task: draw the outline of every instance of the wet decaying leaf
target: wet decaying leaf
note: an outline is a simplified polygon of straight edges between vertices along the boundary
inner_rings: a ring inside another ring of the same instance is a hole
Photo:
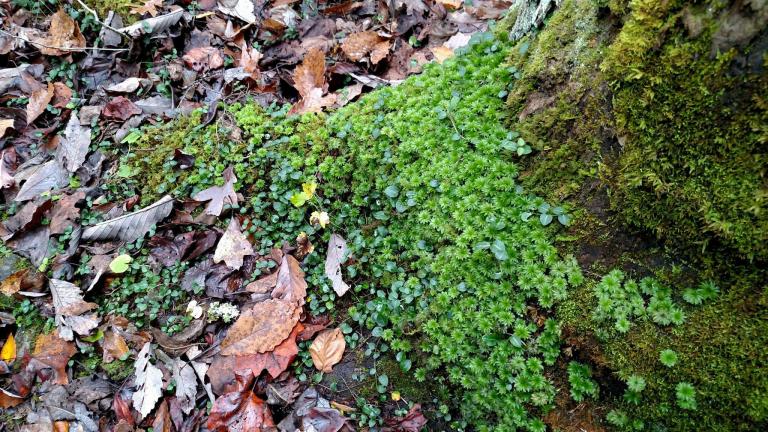
[[[56,384],[67,384],[69,381],[66,370],[67,364],[71,357],[75,354],[77,350],[74,343],[66,341],[59,336],[57,331],[53,333],[40,335],[35,342],[35,348],[33,352],[32,357],[27,367],[27,371],[33,371],[36,375],[45,369],[51,369],[53,373],[51,377],[51,381]]]
[[[138,355],[135,364],[135,372],[136,376],[135,381],[136,390],[133,395],[133,406],[139,413],[142,418],[146,417],[152,410],[162,395],[163,389],[163,372],[150,362],[151,345],[148,341],[144,346]]]
[[[340,362],[343,356],[346,345],[345,340],[340,328],[324,330],[318,334],[309,349],[315,367],[319,370],[325,372],[331,372],[333,366]]]
[[[54,86],[52,83],[48,83],[47,87],[44,87],[32,93],[26,107],[27,123],[31,124],[44,112],[54,95]]]
[[[266,432],[275,430],[275,425],[270,411],[264,400],[260,399],[251,389],[254,378],[252,374],[248,373],[236,376],[241,389],[223,395],[214,402],[207,424],[208,429],[214,432]]]
[[[427,420],[422,413],[420,404],[414,404],[413,406],[404,417],[391,418],[386,420],[387,427],[383,430],[390,432],[420,432],[427,423]]]
[[[173,199],[169,196],[165,196],[151,205],[132,213],[127,214],[86,228],[83,232],[82,239],[86,241],[113,240],[121,240],[127,242],[131,242],[143,236],[155,224],[167,217],[170,213],[173,207]]]
[[[333,288],[337,295],[341,297],[351,288],[342,278],[341,266],[348,258],[348,251],[347,244],[343,237],[337,234],[332,234],[329,240],[325,265],[325,275],[331,280]]]

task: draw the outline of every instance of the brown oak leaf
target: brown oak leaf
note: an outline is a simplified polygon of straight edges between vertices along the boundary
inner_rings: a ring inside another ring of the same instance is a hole
[[[323,107],[327,107],[333,105],[336,101],[337,95],[333,94],[325,95],[328,90],[328,85],[325,79],[325,57],[324,52],[316,48],[309,50],[301,64],[295,68],[293,75],[294,85],[302,98],[289,111],[291,114],[321,111]]]
[[[27,371],[38,373],[44,369],[53,369],[52,383],[65,385],[69,383],[66,369],[69,359],[75,354],[77,350],[74,343],[66,341],[59,336],[58,332],[47,334],[43,334],[38,337],[35,342],[35,348],[33,352],[32,357],[27,367]]]
[[[124,121],[133,116],[142,113],[142,110],[131,101],[123,96],[117,96],[105,105],[102,111],[102,114],[105,118]]]
[[[44,111],[53,98],[55,88],[53,84],[49,82],[47,86],[35,91],[30,96],[26,108],[26,112],[27,124],[32,124]]]

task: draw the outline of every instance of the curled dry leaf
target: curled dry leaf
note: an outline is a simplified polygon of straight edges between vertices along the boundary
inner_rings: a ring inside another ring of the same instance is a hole
[[[30,95],[29,100],[26,106],[26,114],[27,124],[32,124],[44,111],[53,98],[55,86],[49,82],[47,86],[35,91]]]
[[[215,250],[213,259],[215,263],[225,262],[228,267],[236,270],[242,267],[245,255],[253,255],[254,253],[252,246],[240,229],[240,225],[236,218],[232,218],[227,229],[220,240]]]
[[[162,32],[168,29],[179,21],[183,15],[185,9],[179,8],[170,13],[141,20],[129,26],[117,29],[122,33],[134,38],[138,37],[145,34],[154,34]]]
[[[54,82],[54,95],[53,99],[50,103],[56,108],[65,108],[70,101],[72,97],[72,90],[65,84],[61,82]]]
[[[330,329],[320,332],[311,345],[309,351],[315,367],[322,372],[331,372],[333,366],[340,362],[343,356],[344,351],[346,347],[346,343],[340,328]]]
[[[237,194],[234,189],[234,184],[238,181],[231,166],[222,173],[225,182],[223,186],[214,186],[203,190],[192,196],[193,200],[202,202],[209,201],[205,209],[205,214],[216,216],[220,215],[225,205],[235,206],[238,202]]]
[[[325,79],[325,56],[323,52],[316,48],[309,50],[301,64],[297,66],[293,73],[294,85],[301,97],[300,101],[291,108],[290,113],[295,113],[318,112],[324,107],[332,106],[336,100],[336,95],[324,95],[328,89],[328,85]]]
[[[258,82],[260,78],[260,73],[259,62],[262,56],[262,55],[257,49],[251,48],[244,42],[243,43],[241,49],[240,67],[242,67],[244,71],[248,73],[252,79]]]
[[[376,32],[370,31],[364,31],[349,35],[342,44],[341,49],[348,58],[353,61],[360,61],[370,54],[371,63],[376,64],[387,56],[391,45],[390,41],[380,36]]]
[[[325,265],[325,275],[331,280],[333,288],[338,296],[343,296],[351,287],[344,281],[342,277],[341,266],[347,259],[348,249],[347,244],[344,238],[337,234],[332,234],[329,240]]]
[[[287,338],[300,317],[301,309],[297,307],[294,302],[274,299],[258,303],[240,315],[237,321],[229,329],[225,338],[221,343],[221,355],[241,355],[263,353],[273,349]]]
[[[60,56],[73,51],[79,51],[86,47],[86,41],[80,30],[78,25],[63,9],[59,9],[52,17],[48,36],[39,40],[32,41],[32,44],[39,48],[41,52],[46,55]]]
[[[194,48],[187,52],[183,57],[184,62],[192,69],[198,72],[209,70],[218,69],[224,65],[224,60],[218,48],[208,46]]]
[[[225,14],[231,16],[238,18],[249,24],[254,24],[258,21],[254,12],[254,3],[250,0],[218,0],[218,9]]]
[[[162,371],[150,362],[151,344],[147,342],[137,356],[135,364],[135,372],[136,376],[135,380],[136,390],[133,395],[132,399],[134,408],[139,412],[142,419],[150,413],[162,395],[163,387],[163,375]]]
[[[307,292],[307,284],[305,280],[305,275],[298,262],[292,255],[284,254],[283,258],[279,269],[275,288],[272,292],[272,298],[279,299],[292,302],[300,307],[304,305]]]
[[[72,340],[73,336],[73,332],[82,335],[86,335],[98,325],[99,320],[94,314],[88,315],[81,315],[99,306],[97,304],[84,301],[80,288],[69,282],[51,278],[49,286],[52,294],[54,309],[56,313],[56,322],[59,327],[60,335],[64,340]]]
[[[14,119],[0,119],[0,138],[4,137],[6,133],[9,129],[14,129]]]
[[[149,231],[151,227],[169,215],[173,207],[173,198],[167,195],[156,202],[149,206],[131,213],[88,227],[83,231],[82,240],[87,241],[112,240],[119,240],[127,242],[131,242],[141,237]]]

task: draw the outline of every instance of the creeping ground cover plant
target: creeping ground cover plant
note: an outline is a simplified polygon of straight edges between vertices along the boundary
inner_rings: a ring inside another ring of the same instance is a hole
[[[457,429],[470,425],[476,430],[543,429],[539,415],[553,403],[556,389],[544,371],[557,360],[560,350],[560,327],[554,320],[532,320],[527,308],[540,304],[550,307],[584,279],[574,258],[561,258],[551,241],[548,224],[526,216],[530,209],[543,207],[542,200],[526,192],[516,181],[519,160],[527,154],[508,147],[510,132],[504,125],[504,90],[515,83],[512,71],[504,65],[510,46],[504,33],[475,35],[465,53],[438,66],[427,66],[424,73],[394,88],[385,88],[369,94],[358,103],[331,114],[286,115],[287,107],[262,108],[255,104],[238,104],[228,108],[233,125],[242,132],[242,143],[228,142],[227,123],[203,127],[196,118],[181,122],[187,130],[179,138],[182,153],[198,156],[194,166],[174,183],[142,184],[147,202],[168,192],[189,195],[221,182],[223,170],[231,165],[236,178],[235,189],[247,198],[237,204],[244,218],[243,229],[255,240],[258,254],[304,233],[314,243],[323,245],[334,231],[346,237],[352,264],[343,267],[343,277],[352,287],[356,301],[346,310],[340,310],[318,254],[309,254],[304,260],[311,313],[336,313],[373,336],[365,352],[376,357],[388,352],[405,373],[440,384],[443,379],[463,397],[460,419],[447,417]],[[137,156],[124,159],[126,165],[143,166],[172,161],[176,144],[164,151],[150,132],[137,141]],[[196,142],[206,137],[220,140],[223,151],[204,158],[207,146]],[[141,146],[157,150],[142,159]],[[322,214],[325,230],[317,224]],[[213,172],[207,159],[216,161]],[[111,186],[120,193],[120,182]]]

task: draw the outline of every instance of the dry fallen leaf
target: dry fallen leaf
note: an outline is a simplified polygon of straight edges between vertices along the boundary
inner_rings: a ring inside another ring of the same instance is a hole
[[[137,356],[135,364],[135,372],[136,376],[135,380],[136,390],[133,395],[132,399],[134,408],[140,413],[141,420],[150,413],[162,395],[163,389],[163,375],[162,371],[150,362],[151,343],[147,342]]]
[[[275,287],[277,282],[278,272],[274,272],[258,279],[250,283],[245,287],[245,291],[254,293],[263,294],[271,291]]]
[[[131,116],[141,114],[142,110],[131,101],[123,96],[118,96],[107,103],[102,110],[102,114],[105,118],[124,121],[131,117]]]
[[[49,82],[47,86],[40,89],[32,93],[26,106],[26,117],[28,125],[33,123],[44,111],[53,98],[55,86]]]
[[[241,56],[239,66],[243,68],[243,70],[249,74],[252,79],[258,82],[260,78],[259,62],[262,56],[262,55],[256,48],[250,48],[244,41],[241,48]]]
[[[242,267],[245,255],[253,255],[254,251],[249,241],[241,231],[239,223],[236,218],[232,218],[227,229],[219,241],[215,251],[213,259],[216,264],[224,261],[229,268],[236,270]]]
[[[250,0],[218,0],[218,9],[225,14],[238,18],[249,24],[256,24],[257,19],[254,13],[254,3]]]
[[[13,362],[16,358],[16,344],[15,339],[12,333],[9,333],[7,338],[0,351],[0,360],[9,364]]]
[[[220,215],[225,205],[235,206],[238,202],[237,194],[234,189],[234,185],[237,181],[231,166],[222,173],[225,182],[223,186],[214,186],[201,191],[192,196],[193,200],[202,202],[209,201],[205,209],[205,214],[216,216]]]
[[[43,334],[38,337],[35,342],[35,348],[32,355],[32,359],[27,368],[36,371],[45,368],[50,368],[54,371],[52,381],[56,384],[66,385],[69,381],[66,371],[66,367],[70,358],[78,351],[73,343],[66,341],[59,336],[58,332],[47,334]]]
[[[59,9],[52,17],[48,36],[39,41],[35,44],[44,55],[60,56],[72,51],[78,51],[86,47],[86,41],[80,30],[78,25],[63,9]]]
[[[12,119],[0,119],[0,138],[4,137],[8,129],[14,129],[14,120]]]
[[[100,341],[103,351],[103,363],[110,363],[116,359],[123,359],[128,354],[130,350],[123,336],[113,330],[107,330],[104,334],[104,338]]]
[[[163,0],[146,0],[142,5],[131,7],[130,13],[138,15],[150,14],[153,17],[157,16],[157,9],[162,7]]]
[[[82,296],[82,292],[79,287],[69,282],[57,279],[50,279],[49,285],[53,299],[53,304],[56,315],[55,319],[58,326],[61,338],[68,340],[72,340],[74,332],[80,335],[89,335],[90,331],[98,326],[99,320],[95,314],[83,315],[86,312],[98,307],[96,303],[85,302]]]
[[[436,0],[436,2],[442,5],[448,10],[456,10],[460,8],[463,2],[463,0]]]
[[[390,41],[380,36],[376,32],[370,31],[364,31],[349,35],[342,43],[341,48],[345,55],[352,61],[360,61],[370,54],[371,63],[376,64],[388,56],[391,45]]]
[[[11,296],[19,291],[20,291],[23,279],[29,270],[27,269],[22,269],[10,275],[3,280],[0,284],[0,293],[1,293],[7,296]]]
[[[91,141],[91,129],[80,125],[79,119],[75,115],[71,115],[64,132],[64,136],[60,141],[57,151],[57,157],[67,169],[68,171],[73,173],[79,169],[85,161]]]
[[[237,371],[251,371],[254,377],[260,376],[265,369],[271,377],[275,379],[289,367],[298,354],[297,338],[298,334],[304,331],[304,327],[301,323],[297,323],[286,339],[270,351],[258,354],[227,356],[219,355],[213,362],[207,372],[209,378],[214,391],[219,394],[232,390],[231,386],[235,379]]]
[[[65,84],[61,82],[54,82],[54,95],[53,99],[50,103],[56,108],[65,108],[70,101],[73,94],[71,89]]]
[[[141,237],[150,230],[153,225],[167,217],[173,208],[173,198],[167,195],[156,202],[144,208],[128,214],[85,228],[82,235],[82,241],[93,241],[114,240],[118,239],[125,242],[131,242]]]
[[[289,301],[272,299],[257,303],[240,315],[238,319],[230,328],[221,344],[221,355],[242,355],[262,353],[273,349],[288,337],[300,317],[301,309],[297,307],[294,302]]]
[[[351,287],[342,279],[341,264],[346,262],[348,251],[347,244],[344,238],[337,234],[332,234],[329,240],[325,265],[325,274],[331,281],[334,290],[339,297],[343,296]]]
[[[331,372],[333,366],[340,362],[343,356],[346,345],[345,340],[340,328],[324,330],[317,335],[309,349],[314,365],[317,369],[323,372]]]
[[[334,104],[337,96],[334,94],[324,96],[328,89],[328,85],[325,79],[325,55],[321,50],[314,48],[308,52],[300,65],[296,67],[293,74],[294,86],[300,94],[301,98],[290,110],[291,114],[321,111],[323,107],[327,107]]]
[[[436,61],[441,64],[446,60],[454,56],[453,50],[447,47],[443,46],[438,46],[430,49],[430,50],[434,56]]]
[[[182,57],[185,63],[192,69],[198,72],[209,70],[218,69],[224,65],[224,60],[218,48],[208,46],[194,48],[189,51]]]
[[[305,301],[307,286],[305,279],[305,275],[298,262],[291,254],[284,255],[279,269],[275,288],[272,292],[272,298],[289,301],[294,303],[300,307],[304,305]]]

